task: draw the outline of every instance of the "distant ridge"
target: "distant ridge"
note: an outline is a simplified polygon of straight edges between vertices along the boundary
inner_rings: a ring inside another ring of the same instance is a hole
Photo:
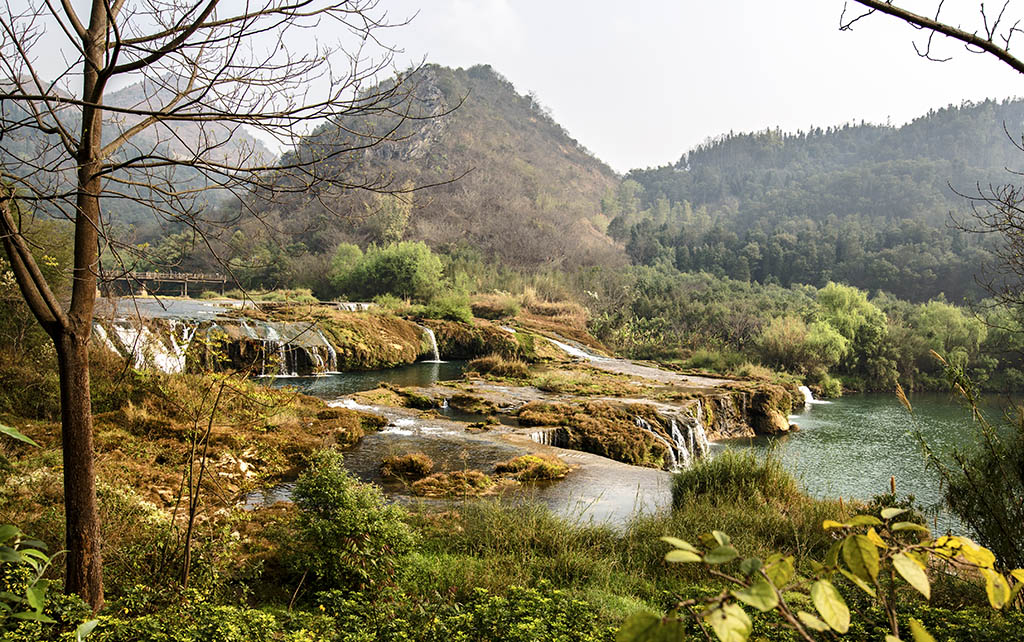
[[[684,153],[677,163],[653,169],[630,171],[625,184],[628,194],[619,199],[609,233],[625,244],[634,262],[646,264],[668,259],[681,270],[704,270],[746,281],[822,284],[835,280],[917,301],[944,294],[953,301],[985,295],[973,278],[991,258],[991,238],[960,232],[951,221],[969,218],[970,203],[957,194],[1018,180],[1004,168],[1024,168],[1024,154],[1013,145],[1005,132],[1018,136],[1024,132],[1024,101],[967,103],[935,110],[900,128],[860,123],[787,134],[778,130],[727,135]]]

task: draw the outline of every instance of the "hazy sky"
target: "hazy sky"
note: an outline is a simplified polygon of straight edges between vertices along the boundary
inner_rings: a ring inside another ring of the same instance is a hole
[[[402,61],[421,59],[456,67],[488,63],[514,83],[521,94],[532,90],[570,134],[618,171],[673,162],[687,149],[721,133],[781,126],[785,131],[862,120],[899,124],[935,108],[962,101],[1024,94],[1024,79],[993,57],[968,53],[951,42],[938,43],[942,52],[954,55],[953,62],[933,63],[917,57],[911,44],[923,34],[887,16],[877,15],[859,23],[853,32],[838,31],[843,0],[677,0],[617,2],[602,0],[381,0],[395,18],[419,13],[410,25],[387,34],[403,50]],[[975,0],[947,0],[946,7],[969,9],[962,24],[972,29]],[[927,12],[935,4],[911,0],[903,5]]]

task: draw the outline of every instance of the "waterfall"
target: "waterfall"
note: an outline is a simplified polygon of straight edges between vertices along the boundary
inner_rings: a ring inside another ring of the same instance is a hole
[[[426,362],[431,363],[442,363],[440,356],[435,333],[431,328],[425,326],[421,326],[424,332],[429,339],[432,351],[433,359]]]
[[[691,439],[696,439],[696,444],[702,457],[710,455],[710,442],[706,432],[703,419],[703,410],[701,400],[698,400],[696,409],[695,424],[691,431]]]
[[[672,438],[675,442],[679,457],[682,461],[683,467],[689,467],[692,461],[693,443],[693,432],[689,431],[690,439],[689,449],[687,446],[687,438],[679,429],[677,422],[675,418],[671,419],[670,430]]]
[[[329,358],[328,365],[328,373],[338,373],[338,359],[337,352],[331,343],[326,338],[320,330],[317,330],[318,334],[320,338],[324,343],[327,349]]]
[[[807,386],[801,385],[799,389],[803,396],[805,405],[811,405],[815,400],[811,390]]]
[[[643,417],[635,417],[635,425],[640,428],[652,436],[657,440],[666,446],[671,459],[671,465],[670,469],[674,471],[679,469],[678,457],[675,449],[671,443],[651,428],[650,424]]]

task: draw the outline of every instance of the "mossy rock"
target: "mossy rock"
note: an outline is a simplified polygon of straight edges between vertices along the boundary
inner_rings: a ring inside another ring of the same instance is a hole
[[[496,354],[509,359],[522,358],[522,353],[515,335],[497,326],[485,321],[479,321],[474,325],[450,321],[424,320],[424,324],[434,331],[441,357],[445,359],[472,359],[492,354]]]
[[[622,405],[596,401],[575,404],[532,402],[523,406],[517,414],[519,422],[526,426],[561,426],[566,428],[565,447],[604,456],[628,464],[665,469],[669,462],[668,446],[662,440],[671,440],[654,407],[641,404]],[[645,420],[652,431],[660,435],[660,439],[636,425],[637,417]]]
[[[487,493],[493,489],[495,482],[489,476],[478,470],[469,470],[467,471],[458,471],[435,473],[417,481],[412,484],[412,489],[415,494],[428,497],[454,497],[475,496]]]
[[[571,467],[555,455],[527,454],[495,465],[495,472],[501,474],[507,474],[520,481],[553,480],[564,478],[570,471]]]
[[[381,473],[384,477],[395,477],[405,480],[418,480],[429,475],[434,465],[433,459],[421,452],[387,457],[383,459],[380,467]]]
[[[439,402],[433,398],[410,390],[399,387],[386,382],[381,384],[380,388],[391,391],[399,397],[403,406],[419,410],[432,410],[439,407]]]
[[[756,434],[773,435],[789,432],[790,427],[788,416],[792,412],[793,398],[783,386],[772,384],[760,384],[752,396],[748,409],[749,422]]]
[[[466,393],[457,393],[448,399],[449,406],[457,410],[467,413],[490,416],[498,413],[499,409],[498,405],[492,401],[478,396]]]

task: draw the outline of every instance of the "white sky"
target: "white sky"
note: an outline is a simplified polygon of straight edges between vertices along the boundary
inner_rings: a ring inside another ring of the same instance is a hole
[[[629,2],[558,0],[381,0],[396,19],[420,12],[410,25],[387,34],[403,50],[402,62],[426,60],[455,67],[487,63],[511,80],[522,94],[532,90],[569,133],[619,172],[676,161],[689,148],[722,133],[778,127],[789,130],[858,121],[903,123],[931,109],[962,101],[1024,94],[1024,78],[991,56],[971,54],[951,42],[938,42],[938,51],[955,56],[953,62],[937,63],[918,58],[911,43],[924,41],[922,33],[887,16],[877,15],[859,23],[851,33],[838,31],[843,0],[636,0]],[[946,0],[947,10],[964,10],[962,26],[974,29],[977,0]],[[934,3],[912,0],[904,6],[926,12],[933,11]]]
[[[860,121],[900,124],[939,107],[968,100],[1024,95],[1024,78],[993,57],[969,53],[951,41],[939,41],[938,52],[955,56],[952,62],[933,63],[916,56],[912,42],[924,43],[924,34],[888,16],[877,15],[860,22],[852,32],[838,31],[844,0],[635,0],[626,3],[603,0],[378,0],[396,21],[417,14],[410,24],[379,35],[404,50],[398,59],[400,69],[423,59],[455,68],[487,63],[512,81],[522,94],[532,90],[569,133],[618,172],[675,162],[685,151],[713,136],[778,126],[788,131]],[[946,0],[944,17],[975,31],[979,0]],[[60,32],[54,27],[43,44],[43,67],[59,67]],[[933,13],[937,0],[899,0],[900,5],[922,13]],[[1024,0],[1012,0],[1007,19],[1024,18]],[[345,38],[344,34],[316,33],[317,39]],[[16,7],[41,0],[12,0]],[[70,0],[84,11],[86,0]],[[223,0],[229,6],[246,0]]]

